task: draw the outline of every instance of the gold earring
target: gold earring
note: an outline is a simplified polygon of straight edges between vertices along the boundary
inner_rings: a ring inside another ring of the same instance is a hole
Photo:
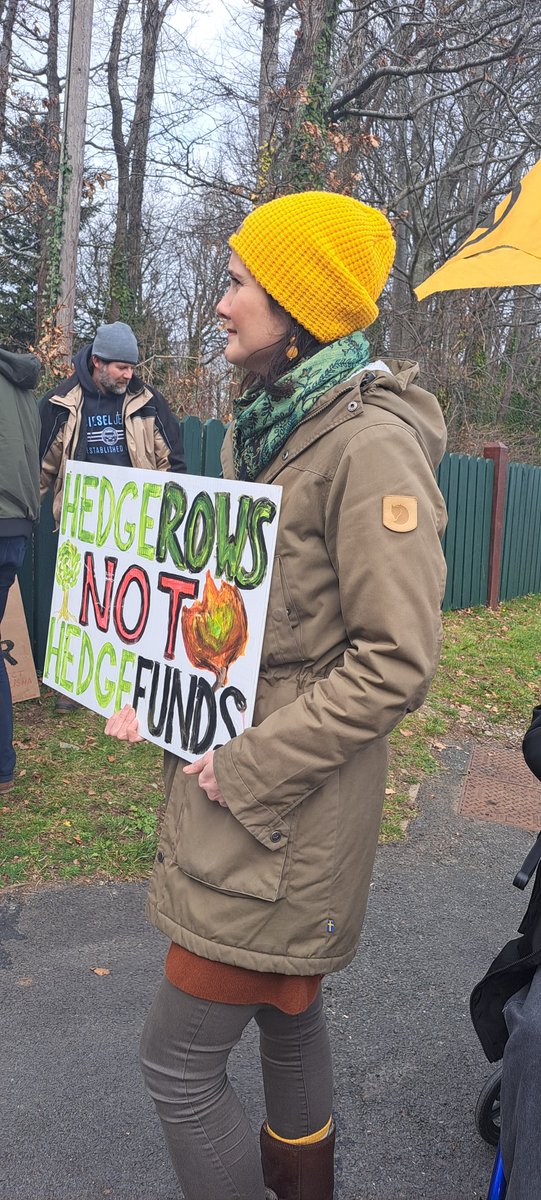
[[[290,338],[288,345],[285,351],[286,358],[291,361],[295,360],[298,356],[299,352],[298,348],[296,344],[296,337],[294,333]]]

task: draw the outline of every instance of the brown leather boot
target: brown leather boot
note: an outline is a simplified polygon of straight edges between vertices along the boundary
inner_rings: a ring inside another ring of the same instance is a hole
[[[334,1123],[329,1133],[322,1141],[300,1146],[284,1143],[273,1137],[268,1133],[265,1125],[262,1126],[260,1138],[261,1152],[264,1179],[266,1186],[274,1190],[279,1200],[333,1200],[334,1190],[334,1158],[335,1128]]]

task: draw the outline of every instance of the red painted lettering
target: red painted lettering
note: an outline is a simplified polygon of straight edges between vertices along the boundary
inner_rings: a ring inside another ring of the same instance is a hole
[[[173,659],[179,618],[182,604],[184,598],[197,598],[200,581],[180,576],[168,575],[162,572],[158,578],[158,588],[163,592],[169,592],[170,596],[167,635],[164,657],[168,659]]]

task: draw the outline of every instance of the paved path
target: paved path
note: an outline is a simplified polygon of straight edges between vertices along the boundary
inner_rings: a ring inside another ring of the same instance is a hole
[[[472,1115],[479,1089],[491,1072],[469,1022],[468,993],[502,943],[516,932],[526,901],[511,885],[512,875],[533,838],[520,830],[463,820],[455,811],[468,758],[467,748],[449,747],[442,755],[442,773],[427,782],[420,795],[421,812],[404,844],[379,849],[365,932],[355,963],[325,985],[336,1067],[336,1117],[341,1141],[336,1200],[485,1200],[493,1152],[479,1140]],[[0,895],[0,993],[2,1032],[0,1055],[0,1200],[179,1200],[179,1192],[162,1145],[159,1127],[139,1077],[135,1046],[163,964],[166,941],[144,922],[144,884],[106,884]],[[255,1035],[248,1034],[232,1061],[232,1073],[257,1126],[263,1114],[262,1093],[254,1065]],[[110,975],[95,976],[94,967],[106,968]]]

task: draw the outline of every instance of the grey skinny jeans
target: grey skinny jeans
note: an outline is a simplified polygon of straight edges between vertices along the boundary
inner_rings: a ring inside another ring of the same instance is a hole
[[[524,987],[507,1002],[504,1011],[509,1037],[504,1051],[501,1090],[501,1148],[505,1177],[508,1184],[506,1200],[537,1200],[541,1193],[541,969],[538,968],[530,985]]]
[[[260,1029],[260,1053],[268,1122],[273,1131],[286,1138],[299,1138],[322,1129],[332,1112],[332,1073],[330,1047],[323,1011],[321,989],[312,1005],[302,1014],[289,1015],[270,1005],[228,1005],[195,998],[181,991],[164,977],[151,1009],[141,1039],[141,1063],[145,1081],[158,1113],[173,1165],[186,1200],[264,1200],[265,1192],[257,1139],[227,1075],[227,1058],[253,1017]]]

